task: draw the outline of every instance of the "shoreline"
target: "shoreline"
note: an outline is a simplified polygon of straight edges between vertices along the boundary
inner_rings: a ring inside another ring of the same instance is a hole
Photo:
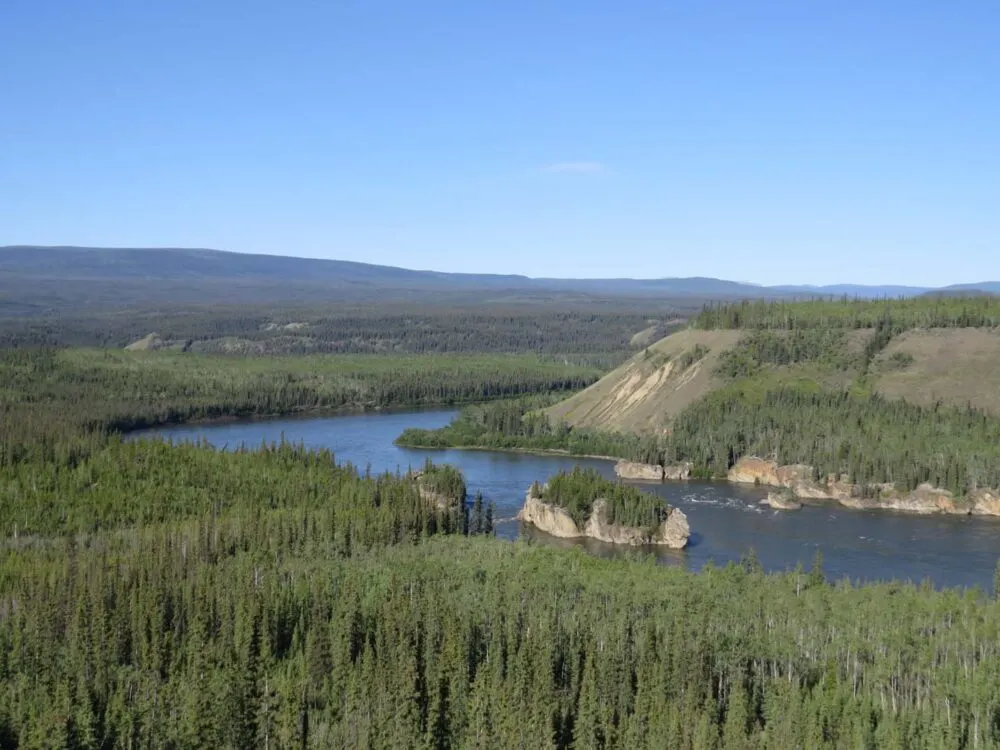
[[[463,402],[459,404],[447,404],[443,403],[415,405],[387,406],[361,406],[317,407],[291,412],[259,413],[248,415],[227,415],[212,417],[160,421],[152,424],[124,429],[113,427],[108,428],[109,434],[117,434],[123,437],[136,435],[140,433],[168,428],[211,426],[284,420],[294,421],[330,417],[355,416],[367,414],[417,413],[427,411],[442,411],[457,410],[465,406],[481,402]]]
[[[415,450],[439,451],[454,450],[509,453],[548,456],[558,456],[570,458],[582,458],[615,462],[622,460],[617,457],[593,454],[576,454],[563,449],[553,449],[505,447],[467,446],[423,446],[393,441],[394,446]]]
[[[123,430],[112,428],[109,433],[117,434],[124,439],[142,439],[143,433],[178,427],[191,427],[260,422],[278,420],[290,420],[362,415],[457,410],[469,403],[408,405],[404,406],[367,406],[322,407],[293,412],[231,416],[161,422],[151,425]],[[392,441],[393,445],[411,450],[434,451],[459,450],[587,459],[614,462],[629,459],[599,454],[577,454],[564,449],[477,446],[473,445],[453,446],[421,446]],[[901,508],[875,504],[862,507],[833,498],[802,497],[796,493],[795,497],[803,506],[817,508],[831,505],[853,511],[895,512],[904,515],[949,515],[980,518],[1000,518],[996,515],[987,513],[950,513]],[[694,480],[714,484],[721,483],[736,487],[777,488],[781,485],[761,484],[752,485],[722,477],[708,478],[699,477]],[[687,484],[693,479],[668,479],[658,480],[626,479],[622,481],[646,484]]]

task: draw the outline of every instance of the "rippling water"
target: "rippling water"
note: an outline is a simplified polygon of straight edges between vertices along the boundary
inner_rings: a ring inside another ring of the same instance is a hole
[[[641,485],[663,497],[686,513],[694,533],[686,550],[657,552],[660,561],[698,569],[710,560],[719,565],[740,558],[751,546],[767,570],[788,570],[800,563],[808,568],[818,547],[823,553],[825,570],[830,578],[930,580],[938,586],[975,586],[989,590],[1000,551],[1000,520],[949,516],[923,517],[884,511],[855,511],[832,504],[808,506],[797,512],[776,511],[757,504],[767,494],[765,490],[704,481]],[[215,446],[228,448],[284,439],[311,447],[331,448],[339,462],[349,461],[361,470],[396,472],[420,466],[427,457],[455,465],[464,473],[471,493],[479,490],[497,506],[498,536],[511,539],[521,535],[559,546],[579,544],[602,556],[626,553],[601,543],[558,540],[520,526],[514,519],[530,483],[576,465],[592,466],[611,479],[614,475],[610,461],[483,451],[433,451],[399,448],[392,441],[407,427],[435,428],[448,423],[456,413],[452,410],[376,413],[319,418],[252,421],[203,426],[162,428],[134,435],[160,435],[177,441],[205,438]]]

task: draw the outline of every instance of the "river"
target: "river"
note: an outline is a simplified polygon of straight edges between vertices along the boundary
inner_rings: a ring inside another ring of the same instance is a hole
[[[808,506],[797,512],[776,511],[757,504],[767,491],[719,482],[680,482],[641,485],[686,512],[694,535],[684,551],[658,551],[660,561],[699,569],[711,561],[718,566],[740,558],[751,546],[766,570],[785,571],[800,563],[808,569],[818,548],[822,551],[826,575],[832,579],[932,581],[935,586],[976,586],[992,590],[994,569],[1000,554],[1000,519],[953,516],[917,516],[885,511],[855,511],[832,504]],[[611,461],[503,452],[405,449],[393,445],[393,441],[406,427],[439,428],[456,415],[452,409],[414,412],[382,412],[319,418],[279,419],[162,428],[136,433],[132,437],[156,435],[179,441],[203,439],[222,449],[284,439],[314,448],[330,448],[340,463],[349,461],[362,471],[393,472],[421,466],[429,455],[435,462],[453,464],[464,473],[470,492],[480,491],[497,506],[497,536],[511,540],[523,535],[556,545],[577,544],[521,528],[515,517],[530,483],[576,465],[592,466],[611,479],[614,475]],[[623,553],[607,545],[579,542],[602,556]]]

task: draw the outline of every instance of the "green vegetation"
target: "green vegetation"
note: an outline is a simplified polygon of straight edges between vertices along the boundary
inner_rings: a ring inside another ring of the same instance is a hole
[[[9,442],[27,436],[75,435],[81,430],[128,429],[189,420],[280,414],[339,408],[371,408],[471,402],[542,392],[576,390],[598,379],[601,370],[532,355],[338,356],[289,357],[226,357],[174,352],[130,352],[84,349],[72,350],[0,350],[0,437]]]
[[[459,470],[452,466],[445,464],[436,466],[428,457],[419,475],[420,486],[427,491],[456,502],[464,503],[467,493],[467,487],[463,476]]]
[[[167,748],[325,747],[738,748],[996,748],[1000,742],[996,686],[1000,680],[1000,606],[978,596],[891,584],[827,586],[820,570],[767,576],[751,563],[694,574],[650,564],[592,558],[582,553],[483,540],[438,539],[343,554],[341,516],[326,510],[286,509],[143,528],[86,541],[62,540],[0,553],[0,742],[4,747]]]
[[[906,352],[899,351],[894,353],[886,360],[884,365],[887,370],[894,371],[904,370],[914,363],[915,359],[912,355]]]
[[[988,327],[1000,326],[1000,297],[989,296],[951,297],[928,296],[907,299],[862,301],[849,299],[808,301],[804,302],[748,301],[707,307],[693,321],[694,327],[704,329],[759,329],[792,330],[807,328],[873,328],[889,320],[899,330],[919,328]]]
[[[787,332],[767,330],[753,331],[743,338],[739,343],[722,354],[716,369],[717,374],[730,378],[748,377],[757,374],[765,365],[780,366],[808,362],[814,362],[826,367],[845,369],[852,363],[846,352],[846,333],[841,329],[797,329]]]
[[[924,481],[961,495],[980,487],[1000,487],[1000,419],[970,409],[926,408],[878,396],[843,392],[831,392],[808,386],[769,386],[746,381],[717,391],[682,413],[675,422],[664,455],[664,461],[683,459],[720,476],[743,455],[778,456],[783,463],[802,463],[814,466],[820,475],[847,473],[859,485],[894,482],[899,490],[910,490]]]
[[[472,305],[385,302],[375,305],[342,303],[335,306],[263,307],[220,306],[129,311],[125,313],[79,313],[66,317],[4,317],[0,309],[0,347],[89,347],[122,348],[157,333],[153,346],[202,354],[281,355],[343,354],[512,354],[535,353],[610,368],[640,345],[630,343],[636,332],[649,326],[650,319],[660,321],[656,330],[664,330],[663,318],[675,319],[672,305],[637,300],[590,300],[585,304],[562,300],[544,302],[539,300],[484,302],[480,299]]]
[[[594,502],[599,499],[606,500],[606,519],[609,523],[627,526],[656,529],[670,514],[670,507],[658,496],[638,490],[621,483],[606,480],[595,470],[576,467],[571,471],[559,473],[548,479],[545,485],[534,485],[531,493],[545,502],[565,509],[581,530],[591,515]]]
[[[570,427],[564,424],[554,424],[541,410],[554,402],[555,396],[523,398],[465,407],[449,425],[435,430],[408,428],[397,438],[396,444],[408,447],[432,448],[477,448],[499,450],[559,451],[577,455],[622,457],[644,462],[654,462],[660,459],[662,451],[658,441],[634,434],[602,432]]]
[[[581,455],[603,455],[656,464],[692,462],[694,477],[722,477],[744,455],[778,456],[781,462],[814,465],[818,476],[848,474],[856,484],[869,485],[892,482],[901,490],[910,490],[925,482],[962,496],[977,488],[1000,487],[1000,419],[970,408],[923,407],[858,390],[828,391],[811,382],[771,381],[762,377],[737,382],[713,392],[680,413],[668,434],[616,433],[554,425],[539,409],[545,402],[521,401],[505,402],[466,409],[451,424],[438,430],[407,430],[399,438],[400,444],[425,447],[475,447],[559,450]]]
[[[683,352],[677,361],[679,370],[684,370],[702,359],[711,351],[707,347],[697,344],[693,348]]]
[[[346,405],[373,406],[547,391],[589,376],[573,365],[523,357],[241,359],[169,353],[19,350],[0,356],[0,746],[14,750],[72,747],[86,750],[258,748],[676,748],[691,750],[790,748],[1000,748],[1000,605],[977,592],[933,591],[929,586],[828,584],[820,568],[765,576],[752,554],[741,564],[695,574],[636,560],[605,560],[570,551],[492,540],[493,513],[484,498],[438,507],[420,489],[465,498],[465,482],[453,468],[425,465],[423,475],[362,475],[325,452],[282,443],[231,452],[148,440],[125,442],[108,428],[192,417]],[[538,411],[552,399],[540,396],[466,407],[455,424],[425,439],[526,443],[665,460],[689,454],[714,471],[750,449],[846,464],[860,475],[947,483],[994,482],[998,422],[972,410],[924,409],[856,392],[829,394],[814,386],[780,387],[760,375],[734,383],[685,411],[668,436],[603,435],[550,424]],[[604,496],[613,522],[640,525],[663,517],[661,500],[603,480],[593,471],[554,476],[544,494],[579,517]]]
[[[114,437],[87,455],[68,454],[61,460],[12,462],[1,467],[0,531],[6,539],[96,532],[192,519],[213,525],[219,516],[250,516],[291,509],[300,514],[323,511],[336,521],[337,534],[329,540],[344,548],[411,540],[441,528],[454,531],[463,528],[461,504],[442,516],[420,498],[416,483],[403,477],[387,476],[360,478],[352,465],[337,466],[329,451],[309,451],[286,443],[227,453],[189,444],[171,445],[161,441],[123,441]],[[454,492],[454,469],[434,469],[443,486]]]

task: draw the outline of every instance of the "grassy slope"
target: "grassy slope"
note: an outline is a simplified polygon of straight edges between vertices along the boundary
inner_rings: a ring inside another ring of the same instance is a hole
[[[720,354],[740,340],[741,332],[726,330],[714,331],[684,330],[663,339],[637,355],[590,387],[547,410],[554,421],[564,421],[574,426],[629,431],[640,431],[659,428],[686,407],[720,385],[722,381],[712,374]],[[710,350],[703,358],[686,367],[681,366],[684,353],[693,350],[697,345]]]
[[[1000,414],[1000,330],[981,328],[915,330],[907,332],[894,339],[878,358],[873,369],[876,390],[889,398],[901,398],[928,407],[939,400],[946,404],[963,406],[968,403],[995,414]],[[913,362],[902,369],[893,369],[892,357],[900,353],[913,356]]]
[[[723,385],[725,380],[712,373],[721,354],[737,345],[745,332],[738,330],[688,330],[670,335],[648,348],[649,356],[639,354],[591,386],[546,410],[551,419],[579,427],[634,432],[663,429],[686,407]],[[1000,332],[994,329],[949,328],[908,331],[893,340],[874,362],[866,385],[888,397],[904,399],[927,406],[940,399],[946,405],[964,406],[969,403],[1000,415]],[[781,382],[810,380],[825,388],[844,388],[857,378],[857,370],[831,370],[809,364],[770,368],[756,377],[773,385]],[[845,359],[856,359],[872,329],[848,331],[845,343]],[[705,357],[684,370],[678,367],[680,357],[698,344],[711,350]],[[891,358],[902,351],[914,360],[901,368]]]

